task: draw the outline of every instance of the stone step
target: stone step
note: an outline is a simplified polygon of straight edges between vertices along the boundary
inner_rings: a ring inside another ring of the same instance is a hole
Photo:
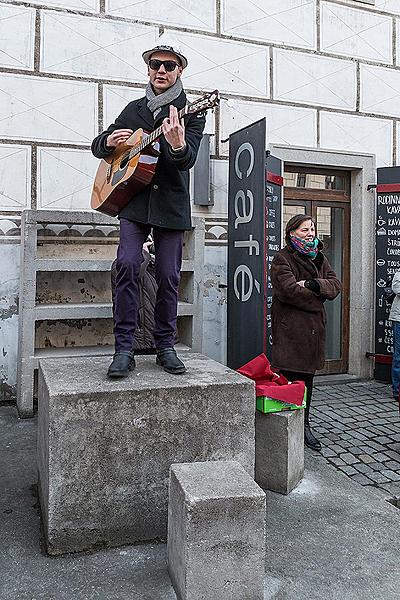
[[[266,495],[239,463],[228,461],[210,461],[187,464],[175,464],[171,466],[170,475],[168,517],[168,568],[177,597],[183,600],[264,600],[266,511]]]
[[[110,271],[113,260],[109,259],[48,259],[43,258],[41,259],[36,259],[35,263],[37,271],[52,272],[61,271],[72,272],[85,272],[90,271],[105,272]],[[192,272],[194,269],[194,260],[183,260],[181,271],[184,272]]]
[[[35,320],[51,320],[74,319],[105,318],[112,318],[112,302],[108,303],[90,303],[40,304],[35,306],[33,310]],[[178,301],[178,316],[188,316],[193,315],[194,304],[188,302]]]

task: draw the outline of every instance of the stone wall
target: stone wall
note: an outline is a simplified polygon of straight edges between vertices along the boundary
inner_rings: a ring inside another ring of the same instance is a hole
[[[398,0],[184,0],[150,0],[126,2],[119,0],[0,1],[0,239],[4,241],[23,208],[86,209],[97,162],[89,152],[90,140],[112,120],[125,104],[141,95],[147,78],[141,52],[154,44],[163,31],[177,38],[190,63],[183,82],[192,96],[218,87],[224,98],[219,109],[208,117],[207,131],[212,133],[212,207],[196,210],[206,217],[206,238],[205,334],[211,356],[223,361],[224,312],[211,316],[212,302],[225,303],[224,291],[218,286],[226,281],[226,262],[218,263],[226,251],[227,175],[227,138],[232,131],[266,116],[269,143],[326,148],[376,154],[378,167],[398,163],[400,102],[400,4]],[[15,354],[17,317],[14,310],[18,269],[15,257],[19,231],[11,234],[12,251],[0,242],[1,255],[6,257],[0,295],[0,334],[2,361],[0,377],[6,387],[15,383],[10,358]],[[218,325],[221,335],[214,345],[208,333]]]

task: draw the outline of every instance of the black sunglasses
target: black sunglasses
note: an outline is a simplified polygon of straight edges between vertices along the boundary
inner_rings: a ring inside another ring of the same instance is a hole
[[[178,65],[179,67],[178,63],[172,60],[167,60],[163,61],[155,59],[150,59],[148,63],[149,66],[151,70],[157,71],[160,69],[161,65],[163,65],[166,71],[169,72],[173,72]]]

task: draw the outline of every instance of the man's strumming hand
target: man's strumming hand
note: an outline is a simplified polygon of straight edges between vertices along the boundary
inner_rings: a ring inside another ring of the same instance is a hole
[[[118,129],[114,131],[107,137],[106,144],[108,147],[116,147],[121,144],[125,142],[132,135],[133,131],[130,129]]]

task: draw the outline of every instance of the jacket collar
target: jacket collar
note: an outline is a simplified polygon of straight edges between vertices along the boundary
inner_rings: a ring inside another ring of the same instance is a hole
[[[139,115],[142,119],[148,126],[151,132],[154,128],[154,121],[152,113],[150,111],[147,106],[147,100],[145,96],[138,101],[137,108],[137,110]]]

